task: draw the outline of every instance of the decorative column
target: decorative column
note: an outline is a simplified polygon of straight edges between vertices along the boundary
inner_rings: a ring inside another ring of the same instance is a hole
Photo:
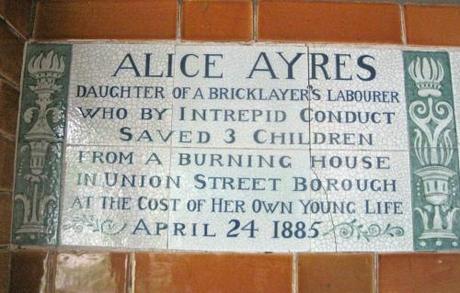
[[[414,222],[414,246],[416,250],[431,250],[452,249],[459,245],[459,222],[457,218],[460,209],[458,193],[458,154],[449,59],[447,53],[431,52],[404,52],[404,59],[406,74],[406,89],[411,149],[411,158]]]
[[[48,50],[46,44],[29,44],[23,72],[23,81],[21,98],[20,122],[17,148],[16,179],[14,195],[14,209],[13,242],[17,244],[57,244],[57,228],[59,215],[59,198],[61,191],[61,165],[65,123],[67,92],[70,62],[70,45],[53,46]]]

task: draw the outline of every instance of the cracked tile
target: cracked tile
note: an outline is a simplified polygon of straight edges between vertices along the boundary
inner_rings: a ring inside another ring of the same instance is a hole
[[[308,210],[312,215],[312,222],[319,222],[320,236],[312,240],[312,251],[407,251],[412,250],[412,220],[409,152],[397,152],[341,151],[312,150],[311,160],[314,177],[309,186],[312,191]]]
[[[170,159],[170,149],[148,149],[140,147],[124,147],[76,146],[68,146],[66,150],[65,181],[64,195],[62,201],[62,212],[60,228],[62,245],[70,245],[141,248],[166,248],[167,242],[167,230],[161,229],[168,224],[168,212],[165,208],[169,202],[169,188],[176,180],[169,177]]]
[[[308,151],[284,151],[282,155],[278,151],[268,150],[226,150],[225,154],[220,155],[216,150],[208,149],[195,150],[185,149],[176,149],[172,155],[172,165],[178,166],[172,172],[172,176],[179,175],[184,178],[182,189],[171,189],[171,198],[181,199],[178,210],[170,213],[170,225],[178,228],[170,230],[168,249],[228,251],[309,251],[312,233],[308,231],[309,217],[302,212],[301,200],[306,201],[309,196],[309,191],[304,191],[301,182],[309,180],[310,174],[309,170]],[[238,160],[249,168],[233,168]],[[206,162],[198,167],[197,162]],[[217,156],[223,156],[217,161]]]
[[[311,138],[312,148],[327,149],[370,150],[374,151],[387,150],[408,150],[407,117],[404,82],[404,74],[402,66],[402,52],[398,49],[380,49],[374,48],[330,46],[325,47],[317,45],[309,47],[310,61],[310,85],[318,91],[318,96],[310,102],[308,111],[304,111],[303,116],[305,120],[311,121]]]

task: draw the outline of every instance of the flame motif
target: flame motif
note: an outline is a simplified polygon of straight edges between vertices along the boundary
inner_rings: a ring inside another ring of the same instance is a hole
[[[432,96],[437,97],[441,97],[441,83],[444,77],[444,70],[439,60],[435,60],[431,58],[423,57],[418,57],[409,64],[408,71],[410,76],[415,82],[418,89],[419,96],[424,97]]]
[[[64,59],[62,55],[59,59],[58,54],[57,54],[52,50],[46,54],[42,53],[37,56],[31,58],[28,65],[28,71],[33,75],[37,75],[41,73],[51,72],[62,73],[64,72]]]
[[[43,109],[50,101],[50,96],[53,92],[58,91],[63,87],[61,85],[57,85],[56,80],[62,76],[65,68],[64,57],[59,55],[52,50],[47,53],[40,53],[39,55],[32,57],[28,64],[27,68],[32,78],[36,79],[36,84],[29,86],[30,89],[39,95],[38,104],[43,104]]]

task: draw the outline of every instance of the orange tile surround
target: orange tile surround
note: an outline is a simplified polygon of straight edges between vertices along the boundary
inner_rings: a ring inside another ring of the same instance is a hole
[[[18,108],[19,104],[19,91],[17,90],[8,83],[0,79],[0,117],[2,117],[0,121],[0,133],[1,133],[10,138],[14,138],[16,129]]]
[[[0,293],[4,293],[8,292],[9,279],[10,263],[10,253],[7,251],[0,251]]]
[[[24,46],[25,41],[15,34],[12,30],[4,21],[0,19],[0,75],[17,85],[19,85],[20,78],[20,74],[22,63],[22,53]]]
[[[38,293],[47,292],[49,283],[49,276],[48,272],[51,268],[49,261],[48,253],[46,251],[38,250],[22,250],[11,253],[10,292],[19,293]]]
[[[402,42],[401,34],[400,7],[396,4],[325,2],[311,2],[299,0],[280,1],[276,0],[261,0],[259,5],[258,28],[258,40],[265,41],[273,40],[278,41],[302,41],[325,42],[382,43],[390,43],[397,44]]]
[[[14,148],[15,144],[12,142],[0,136],[0,190],[7,191],[11,191],[13,184],[14,158],[15,149]]]
[[[183,2],[182,19],[182,38],[186,40],[217,41],[248,41],[252,39],[253,29],[253,12],[251,0],[215,1],[203,1],[187,0]]]
[[[456,293],[460,292],[460,254],[425,254],[420,253],[416,254],[401,254],[379,255],[379,293]]]
[[[71,293],[75,292],[96,293],[108,292],[121,293],[125,292],[128,281],[128,273],[129,259],[127,253],[103,253],[78,251],[79,252],[61,252],[56,255],[56,265],[54,283],[54,293]]]
[[[39,39],[158,39],[175,39],[176,35],[177,11],[177,0],[135,0],[131,1],[117,0],[112,1],[102,0],[70,0],[68,1],[40,1],[37,6],[37,10],[34,36]]]
[[[374,263],[372,254],[302,254],[298,256],[299,262],[298,266],[299,282],[299,293],[332,293],[336,292],[345,293],[370,293],[374,292]]]
[[[11,193],[8,193],[0,192],[0,245],[4,245],[9,243],[10,241],[11,220],[12,204],[12,197]]]
[[[408,44],[427,45],[435,45],[458,46],[460,45],[460,6],[440,6],[418,5],[405,5],[405,19]]]
[[[22,35],[26,37],[30,35],[31,21],[33,18],[33,0],[2,0],[0,3],[0,14],[12,24]]]
[[[291,293],[291,281],[292,257],[288,255],[259,255],[237,254],[185,254],[179,253],[173,254],[137,253],[136,257],[135,272],[135,293],[168,292],[198,292],[203,293],[210,292],[232,293],[236,292]]]

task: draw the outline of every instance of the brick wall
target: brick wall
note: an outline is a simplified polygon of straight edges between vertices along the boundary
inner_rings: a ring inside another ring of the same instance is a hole
[[[26,39],[30,37],[32,19],[34,14],[32,0],[1,0],[0,3],[0,292],[8,292],[9,266],[11,253],[9,251],[12,199],[13,172],[14,164],[15,135],[19,96],[20,73],[22,62],[22,53]]]
[[[161,39],[189,41],[276,42],[323,42],[460,46],[460,6],[441,4],[402,4],[394,2],[318,1],[294,0],[182,0],[56,0],[38,1],[34,4],[32,0],[0,0],[0,292],[7,292],[9,278],[9,292],[262,292],[381,292],[452,293],[460,291],[460,253],[374,254],[245,254],[126,252],[59,250],[52,248],[22,248],[9,246],[14,149],[14,144],[23,43],[30,38],[41,40],[88,39],[148,40]],[[92,259],[92,266],[84,265],[86,259]]]

